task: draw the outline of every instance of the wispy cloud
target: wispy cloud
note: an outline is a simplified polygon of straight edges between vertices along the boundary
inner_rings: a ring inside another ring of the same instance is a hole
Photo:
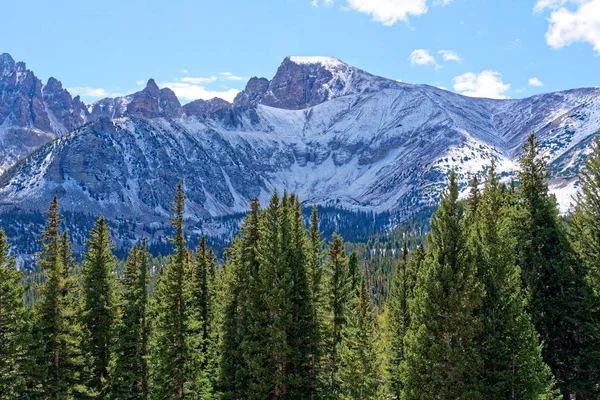
[[[71,95],[77,96],[77,95],[85,97],[101,99],[100,98],[123,96],[119,93],[113,93],[109,92],[105,89],[101,88],[83,87],[71,87],[67,89]]]
[[[428,50],[422,49],[416,49],[410,54],[409,59],[411,64],[415,65],[432,66],[437,67],[438,65],[435,59]]]
[[[540,81],[537,77],[533,77],[528,80],[528,84],[531,86],[539,87],[543,87],[544,86],[543,82]]]
[[[232,81],[242,81],[246,79],[246,78],[232,74],[231,72],[221,72],[220,74],[224,79]]]
[[[455,61],[460,62],[461,58],[455,51],[451,50],[441,50],[437,53],[441,55],[444,61]]]
[[[507,99],[506,92],[511,89],[511,84],[504,83],[500,73],[492,70],[487,70],[480,73],[474,73],[470,72],[456,77],[453,80],[453,87],[455,91],[466,96],[499,99]]]
[[[212,77],[183,77],[179,79],[182,82],[196,85],[216,82],[219,79],[215,76],[210,76]]]

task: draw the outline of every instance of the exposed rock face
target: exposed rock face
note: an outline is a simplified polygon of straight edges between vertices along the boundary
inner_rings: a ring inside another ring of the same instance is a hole
[[[189,116],[194,116],[203,118],[207,118],[221,110],[229,110],[232,106],[230,103],[223,99],[218,98],[214,98],[210,100],[196,100],[186,104],[183,107],[185,114]]]
[[[253,77],[248,82],[245,88],[245,90],[239,93],[234,100],[235,107],[254,107],[259,104],[260,104],[263,97],[267,91],[269,87],[269,80],[265,78],[261,78]]]
[[[284,109],[295,110],[308,108],[341,96],[379,90],[386,88],[403,86],[400,83],[390,80],[374,76],[331,57],[286,57],[271,82],[264,78],[252,78],[248,83],[245,90],[236,97],[234,104],[238,107],[253,107],[259,104]]]
[[[44,101],[48,109],[56,119],[58,123],[68,131],[70,131],[79,127],[89,120],[90,115],[85,104],[81,101],[79,96],[72,98],[69,92],[63,87],[61,82],[51,77],[43,88],[42,92]]]

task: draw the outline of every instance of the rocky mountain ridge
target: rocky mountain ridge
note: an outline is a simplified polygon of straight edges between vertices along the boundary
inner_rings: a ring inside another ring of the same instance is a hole
[[[170,88],[160,89],[152,79],[143,90],[128,96],[101,100],[82,109],[54,79],[45,86],[36,81],[31,88],[40,87],[42,97],[33,96],[29,104],[43,115],[53,115],[55,124],[45,143],[5,172],[0,181],[0,200],[4,209],[41,212],[55,193],[59,195],[63,210],[105,215],[113,219],[130,218],[144,224],[166,222],[175,183],[182,178],[188,199],[187,218],[198,226],[198,230],[213,235],[230,235],[230,231],[213,222],[217,219],[245,211],[253,195],[265,202],[273,189],[295,191],[307,205],[316,203],[329,208],[391,214],[390,226],[437,202],[451,168],[455,169],[464,188],[475,173],[483,178],[492,159],[505,180],[515,175],[520,149],[530,131],[536,131],[552,170],[552,189],[565,210],[578,184],[577,174],[600,127],[600,88],[584,88],[513,100],[493,100],[466,97],[427,85],[412,85],[377,77],[330,57],[287,57],[272,80],[253,77],[232,104],[219,99],[195,101],[182,106]],[[33,117],[23,125],[41,132],[49,128]],[[4,62],[4,76],[13,76],[18,68]],[[65,132],[77,115],[82,127]],[[21,115],[12,108],[9,115]]]

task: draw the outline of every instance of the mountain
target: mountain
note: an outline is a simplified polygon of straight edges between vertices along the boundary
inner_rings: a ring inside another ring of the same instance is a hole
[[[436,203],[451,168],[455,168],[464,189],[474,173],[483,178],[492,159],[504,179],[514,176],[521,147],[530,131],[536,131],[552,170],[552,187],[565,210],[577,185],[577,173],[600,126],[600,88],[584,88],[513,100],[495,100],[466,97],[430,86],[407,84],[375,76],[330,57],[287,57],[271,80],[253,77],[232,104],[220,99],[194,101],[182,106],[170,88],[159,89],[152,79],[141,92],[120,98],[104,99],[82,108],[55,80],[40,88],[41,96],[19,97],[15,107],[1,106],[0,115],[18,116],[24,101],[54,122],[40,126],[33,114],[26,114],[21,133],[35,138],[39,131],[48,134],[28,147],[35,150],[6,171],[0,179],[0,202],[5,209],[36,213],[46,209],[52,195],[59,194],[62,209],[74,212],[106,215],[116,221],[125,216],[143,225],[167,221],[175,183],[182,178],[188,199],[186,217],[199,225],[199,230],[213,235],[226,234],[211,221],[245,211],[253,195],[266,202],[273,189],[297,192],[307,206],[315,203],[332,208],[391,214],[391,224],[404,220],[420,210]],[[15,83],[20,69],[5,62],[3,77],[9,76],[14,87],[26,87]],[[29,71],[33,87],[41,86]],[[13,160],[5,156],[4,166]]]

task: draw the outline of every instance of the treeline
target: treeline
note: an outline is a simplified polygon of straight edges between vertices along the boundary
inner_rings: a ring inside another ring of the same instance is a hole
[[[153,273],[145,239],[131,249],[124,268],[118,268],[106,220],[100,218],[91,230],[81,264],[74,260],[68,233],[62,229],[57,198],[51,203],[36,262],[42,276],[35,288],[25,288],[4,233],[0,231],[0,398],[5,399],[557,399],[600,399],[600,142],[587,162],[575,208],[566,225],[559,216],[555,200],[548,192],[548,171],[532,134],[526,146],[517,183],[501,184],[492,164],[483,189],[474,178],[467,200],[461,200],[453,171],[432,222],[425,246],[414,236],[405,235],[391,284],[382,289],[382,281],[368,273],[364,251],[347,255],[342,238],[336,233],[326,246],[315,207],[308,224],[303,219],[301,202],[294,194],[273,195],[264,209],[255,198],[239,232],[219,262],[203,237],[195,251],[190,250],[184,234],[185,195],[179,183],[172,211],[172,253],[164,267]],[[26,307],[25,294],[34,305]]]

